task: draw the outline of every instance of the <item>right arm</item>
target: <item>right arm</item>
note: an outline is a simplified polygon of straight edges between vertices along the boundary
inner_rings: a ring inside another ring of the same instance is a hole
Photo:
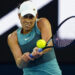
[[[26,63],[31,60],[33,60],[35,59],[31,59],[29,56],[29,54],[31,53],[27,52],[23,54],[22,54],[19,44],[18,45],[17,32],[15,30],[14,32],[8,35],[8,40],[7,38],[8,46],[9,46],[12,53],[14,57],[17,67],[22,68],[24,68],[25,63]]]

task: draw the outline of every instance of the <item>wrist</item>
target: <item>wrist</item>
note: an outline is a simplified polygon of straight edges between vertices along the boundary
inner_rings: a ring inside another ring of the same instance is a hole
[[[19,69],[23,69],[24,67],[27,63],[28,62],[26,62],[21,58],[17,58],[16,63],[16,64]]]
[[[17,67],[21,69],[22,68],[21,63],[21,58],[17,58],[16,63]]]

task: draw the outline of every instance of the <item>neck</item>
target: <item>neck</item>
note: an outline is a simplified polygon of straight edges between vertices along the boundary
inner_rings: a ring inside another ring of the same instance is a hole
[[[21,32],[23,34],[27,34],[32,30],[26,30],[22,29]]]

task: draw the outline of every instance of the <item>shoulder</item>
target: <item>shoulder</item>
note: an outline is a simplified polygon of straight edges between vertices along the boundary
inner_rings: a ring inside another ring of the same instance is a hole
[[[14,42],[15,41],[16,43],[17,39],[17,31],[13,31],[15,32],[10,33],[7,38],[7,41],[10,41]]]
[[[38,20],[38,24],[42,24],[42,25],[46,23],[50,23],[48,19],[46,18],[41,18]]]
[[[51,26],[50,21],[46,18],[40,18],[37,23],[39,29],[46,27]]]

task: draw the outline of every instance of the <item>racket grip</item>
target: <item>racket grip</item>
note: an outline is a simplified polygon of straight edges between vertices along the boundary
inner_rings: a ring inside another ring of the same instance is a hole
[[[42,52],[43,50],[44,49],[40,48],[39,47],[38,52]],[[32,58],[34,58],[34,56],[32,54],[28,55]]]
[[[32,58],[34,58],[34,56],[32,54],[28,55]]]
[[[44,49],[40,48],[39,47],[38,52],[42,52],[43,50]]]

